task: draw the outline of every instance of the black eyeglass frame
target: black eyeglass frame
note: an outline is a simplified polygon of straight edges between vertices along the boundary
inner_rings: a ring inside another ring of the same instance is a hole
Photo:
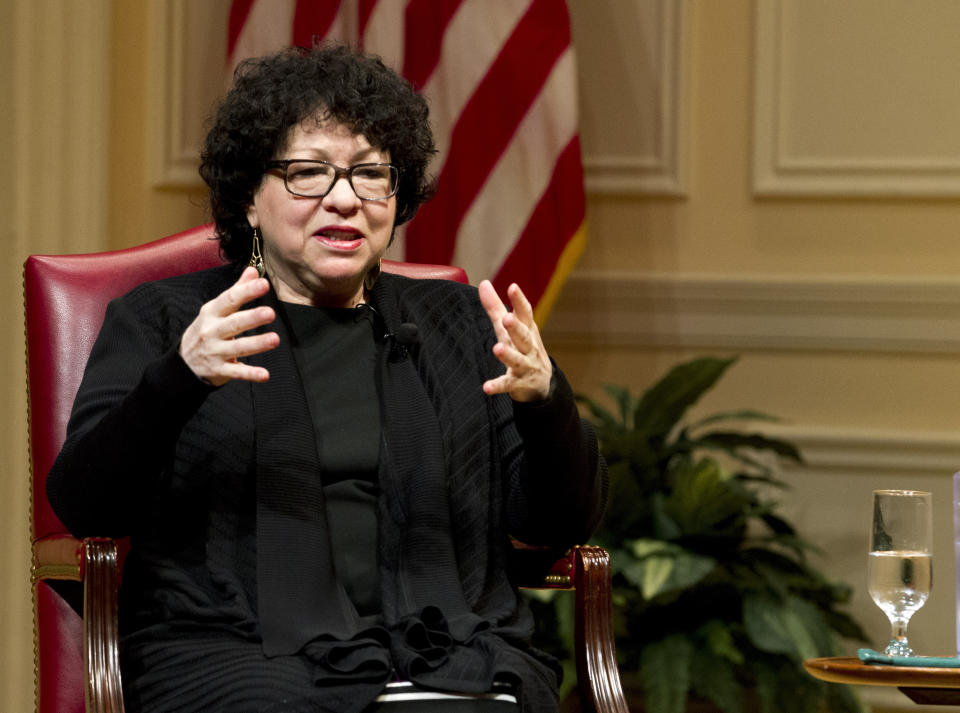
[[[284,159],[282,160],[271,160],[266,163],[267,169],[281,169],[285,189],[291,194],[299,197],[310,198],[322,198],[329,194],[341,177],[345,177],[353,192],[360,200],[369,201],[380,201],[387,200],[392,197],[398,192],[400,185],[400,176],[403,170],[394,164],[378,162],[361,163],[345,168],[326,161],[313,159]],[[303,163],[330,166],[335,171],[332,181],[325,192],[317,194],[309,194],[299,193],[291,189],[288,182],[288,174],[289,164]],[[371,198],[360,196],[353,184],[353,171],[371,166],[388,167],[393,175],[393,189],[388,195],[378,198]]]

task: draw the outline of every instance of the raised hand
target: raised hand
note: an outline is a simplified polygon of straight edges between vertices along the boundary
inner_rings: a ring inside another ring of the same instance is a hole
[[[219,386],[234,379],[263,383],[269,379],[269,372],[264,368],[241,363],[238,358],[268,351],[276,347],[280,337],[274,332],[236,338],[238,334],[274,322],[275,311],[266,305],[242,310],[243,305],[266,294],[269,290],[268,280],[259,277],[255,268],[247,267],[235,284],[202,306],[197,316],[185,331],[181,339],[179,352],[184,361],[197,377],[215,386]]]
[[[493,353],[507,368],[506,373],[483,384],[483,389],[486,394],[508,393],[513,400],[523,402],[543,399],[548,396],[552,374],[552,365],[533,317],[533,308],[517,284],[511,284],[506,292],[514,311],[508,311],[492,284],[485,280],[478,287],[480,299],[494,328],[498,341],[493,348]]]

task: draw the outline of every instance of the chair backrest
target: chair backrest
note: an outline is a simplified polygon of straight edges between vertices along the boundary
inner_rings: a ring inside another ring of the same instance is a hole
[[[31,256],[26,260],[24,280],[28,365],[30,449],[33,473],[33,534],[35,538],[66,532],[50,508],[45,492],[45,478],[64,440],[67,422],[86,362],[102,322],[107,303],[143,282],[212,267],[222,263],[217,241],[213,239],[213,225],[203,225],[181,233],[128,249],[79,255]],[[466,273],[459,267],[398,262],[383,260],[383,271],[418,278],[435,278],[467,282]]]
[[[133,248],[92,254],[28,257],[24,268],[30,449],[32,470],[32,527],[35,546],[38,541],[66,535],[66,530],[53,512],[46,497],[45,478],[65,439],[66,426],[90,351],[101,326],[107,303],[143,282],[212,267],[223,263],[211,225],[205,225]],[[36,613],[38,686],[44,695],[38,696],[40,713],[82,713],[84,677],[80,621],[74,601],[69,604],[46,581],[37,584]],[[466,274],[461,268],[383,261],[383,271],[419,278],[437,278],[467,282]],[[79,691],[79,696],[55,693],[62,687]]]

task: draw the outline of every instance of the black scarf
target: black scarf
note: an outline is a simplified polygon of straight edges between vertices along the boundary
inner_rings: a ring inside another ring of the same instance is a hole
[[[496,674],[523,679],[525,709],[556,706],[552,673],[525,651],[531,625],[506,577],[505,554],[507,539],[502,517],[503,480],[494,423],[504,422],[509,397],[486,397],[479,386],[490,375],[492,332],[471,288],[442,281],[415,281],[384,274],[374,287],[372,301],[382,327],[377,372],[382,418],[378,531],[383,627],[361,631],[355,609],[335,577],[313,426],[283,319],[268,327],[280,333],[281,347],[250,360],[270,370],[269,388],[252,384],[256,417],[258,601],[264,653],[271,656],[303,652],[318,664],[318,680],[367,681],[374,693],[395,668],[401,677],[434,687],[467,692],[490,691]],[[406,355],[392,347],[391,336],[402,322],[418,323],[422,340]],[[273,292],[264,300],[280,314]]]

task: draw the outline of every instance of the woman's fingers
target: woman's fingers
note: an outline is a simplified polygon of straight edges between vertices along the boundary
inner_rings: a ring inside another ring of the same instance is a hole
[[[242,308],[245,304],[266,294],[269,290],[269,282],[264,278],[260,278],[255,268],[247,267],[236,282],[202,307],[201,311],[206,311],[212,316],[226,317]]]
[[[227,360],[232,360],[257,354],[273,349],[279,344],[279,336],[274,332],[269,333],[261,334],[233,339],[224,342],[222,356]]]
[[[506,330],[502,323],[503,318],[509,313],[492,284],[489,280],[484,280],[479,284],[478,289],[480,300],[494,328],[498,340],[502,340],[508,337]]]
[[[506,373],[484,383],[483,389],[486,394],[507,393],[516,401],[530,401],[548,397],[552,366],[539,334],[539,330],[534,320],[532,306],[518,286],[512,283],[506,292],[514,311],[508,311],[490,281],[483,281],[478,288],[481,302],[494,328],[498,341],[493,348],[494,355],[507,369]]]
[[[513,283],[508,288],[507,294],[513,308],[513,313],[518,316],[525,325],[535,325],[534,318],[533,309],[531,304],[517,284]]]
[[[272,323],[275,319],[274,309],[264,306],[240,310],[223,318],[217,325],[219,338],[227,339],[264,325]]]
[[[267,351],[277,346],[280,337],[273,332],[236,338],[241,334],[273,322],[276,315],[271,307],[261,306],[244,309],[245,305],[269,292],[269,281],[259,277],[256,269],[247,267],[235,284],[202,306],[196,318],[187,328],[181,338],[180,355],[197,377],[217,386],[234,379],[258,382],[266,381],[270,376],[266,369],[242,363],[237,359]]]
[[[223,366],[221,371],[225,379],[224,383],[233,380],[250,381],[248,382],[262,383],[269,380],[269,374],[268,370],[262,367],[253,366],[239,362],[227,362]]]

